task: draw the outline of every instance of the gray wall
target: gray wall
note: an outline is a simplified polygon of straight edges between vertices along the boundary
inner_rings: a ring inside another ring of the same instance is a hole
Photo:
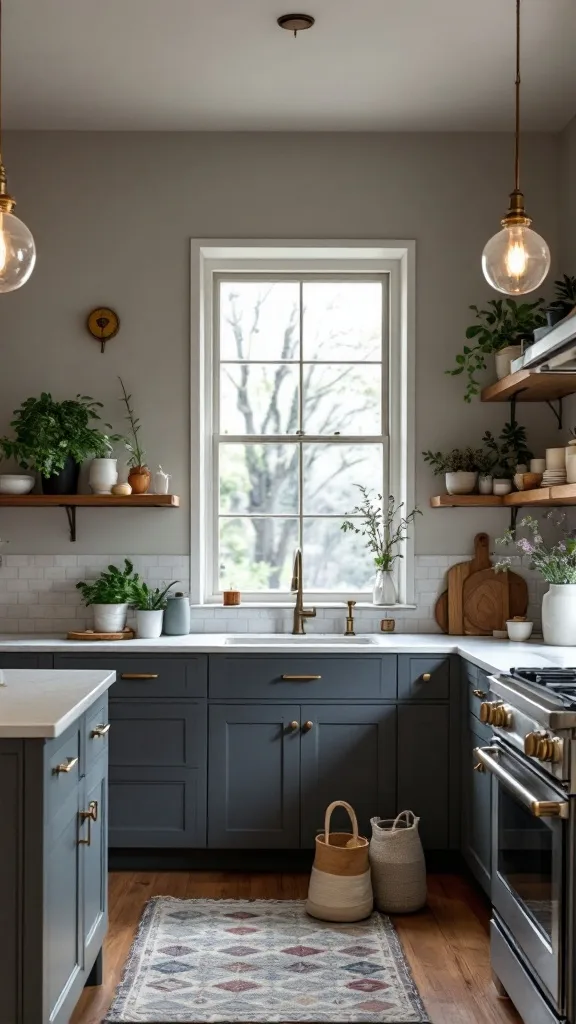
[[[571,274],[576,274],[576,116],[567,126],[561,136],[561,183],[560,200],[563,205],[561,212],[561,248],[563,264],[562,271]]]
[[[0,301],[0,431],[7,427],[11,411],[27,396],[48,388],[58,399],[84,391],[102,400],[116,428],[122,425],[116,376],[121,373],[133,392],[151,465],[159,461],[174,474],[174,488],[183,498],[183,512],[82,512],[76,553],[188,553],[189,361],[189,238],[415,238],[417,243],[417,449],[478,443],[484,428],[501,429],[508,407],[463,404],[461,381],[443,375],[461,344],[471,315],[467,307],[491,297],[479,264],[484,242],[497,230],[512,183],[512,140],[505,134],[228,134],[52,133],[9,133],[5,148],[11,188],[19,202],[18,210],[36,235],[38,264],[29,285]],[[560,136],[526,136],[523,154],[523,183],[534,224],[557,254],[560,242],[558,191],[562,157]],[[496,511],[428,511],[417,527],[418,553],[466,553],[477,529],[497,534],[506,524],[506,514]],[[11,552],[55,553],[68,550],[62,511],[2,511],[1,534],[11,541]],[[103,357],[83,329],[86,312],[99,303],[115,306],[122,320],[122,331]],[[525,407],[520,414],[544,445],[558,439],[548,410]],[[418,457],[417,500],[423,509],[438,486]]]

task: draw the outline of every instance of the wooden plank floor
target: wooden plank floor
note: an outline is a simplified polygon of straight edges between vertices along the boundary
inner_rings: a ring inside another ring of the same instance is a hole
[[[522,1024],[509,1001],[498,999],[491,981],[488,939],[488,912],[485,901],[466,879],[455,875],[431,875],[429,879],[429,906],[420,914],[394,918],[395,924],[432,1024]],[[104,986],[85,990],[69,1024],[100,1024],[113,996],[145,902],[153,895],[170,895],[184,898],[305,899],[308,876],[301,874],[264,874],[209,872],[132,873],[122,872],[110,874],[109,929],[105,947]]]

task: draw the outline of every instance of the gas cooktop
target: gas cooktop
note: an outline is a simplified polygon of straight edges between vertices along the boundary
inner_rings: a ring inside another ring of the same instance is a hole
[[[511,677],[535,687],[547,689],[563,702],[566,707],[576,707],[576,668],[538,667],[540,668],[512,668],[509,673]]]

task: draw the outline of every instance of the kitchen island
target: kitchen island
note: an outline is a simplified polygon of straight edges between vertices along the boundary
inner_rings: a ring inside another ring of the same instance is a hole
[[[107,840],[108,690],[116,678],[113,670],[46,670],[24,667],[0,670],[0,988],[0,1024],[66,1024],[85,984],[100,981],[102,944],[107,925]]]

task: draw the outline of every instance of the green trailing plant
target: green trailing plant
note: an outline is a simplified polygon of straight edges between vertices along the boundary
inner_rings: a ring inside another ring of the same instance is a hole
[[[135,584],[133,605],[137,610],[144,611],[151,611],[164,610],[167,605],[166,595],[171,588],[176,585],[176,581],[171,582],[162,589],[158,588],[152,589],[142,580]]]
[[[81,581],[76,584],[76,588],[81,592],[84,602],[87,606],[97,604],[126,604],[133,605],[136,601],[141,583],[140,577],[134,570],[133,562],[125,558],[123,570],[114,565],[109,565],[106,571],[103,571],[95,581]]]
[[[414,522],[416,516],[423,514],[416,508],[406,516],[402,515],[403,503],[396,504],[395,498],[391,495],[385,501],[380,493],[376,495],[376,501],[372,500],[372,491],[361,485],[356,485],[362,496],[361,504],[356,506],[349,515],[358,517],[361,521],[360,526],[354,520],[345,520],[341,526],[342,532],[351,532],[364,538],[367,546],[373,555],[376,568],[385,571],[391,570],[396,560],[403,557],[399,547],[406,540],[409,528]]]
[[[3,457],[15,459],[22,468],[39,471],[46,478],[53,476],[63,469],[69,456],[78,464],[91,457],[108,457],[115,443],[122,440],[121,435],[104,433],[91,423],[101,419],[99,411],[104,406],[89,396],[76,395],[76,399],[56,402],[49,393],[43,392],[39,398],[29,398],[15,411],[10,426],[14,429],[15,438],[0,437],[0,451]],[[105,427],[111,431],[111,425],[106,423]]]
[[[505,423],[499,438],[495,438],[491,431],[486,431],[482,439],[487,450],[494,456],[494,474],[500,477],[510,479],[514,476],[517,464],[528,464],[533,457],[532,453],[528,448],[526,429],[515,421]]]
[[[479,309],[475,304],[469,307],[476,315],[477,322],[466,329],[466,339],[473,344],[465,344],[461,353],[456,356],[456,367],[444,371],[451,376],[467,375],[467,383],[463,399],[468,403],[479,393],[481,384],[476,375],[487,369],[486,357],[496,353],[509,346],[518,344],[523,340],[531,338],[534,330],[547,322],[542,308],[545,302],[542,298],[530,303],[517,303],[514,299],[488,300],[486,309]]]
[[[486,465],[485,452],[481,449],[473,449],[469,447],[465,449],[454,449],[449,452],[433,452],[429,450],[422,453],[425,462],[431,466],[435,475],[439,475],[451,472],[480,472],[480,465]]]
[[[562,278],[554,282],[555,290],[555,298],[546,308],[561,311],[563,316],[568,315],[576,305],[576,277],[564,274]]]
[[[140,421],[131,405],[132,395],[128,393],[121,377],[118,377],[122,390],[122,397],[120,400],[125,404],[126,410],[126,418],[129,424],[129,435],[123,439],[125,447],[129,455],[128,464],[131,468],[136,468],[145,465],[146,453],[140,442],[139,434],[141,427]]]

